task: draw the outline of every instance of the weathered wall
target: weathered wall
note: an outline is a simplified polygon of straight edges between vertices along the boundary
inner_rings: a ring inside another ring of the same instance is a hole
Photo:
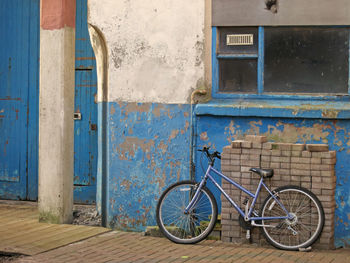
[[[108,121],[109,140],[108,147],[109,154],[108,167],[109,173],[107,206],[109,211],[107,221],[111,227],[119,229],[131,229],[141,231],[148,225],[155,225],[155,209],[157,201],[164,188],[177,181],[189,178],[189,161],[190,107],[186,105],[178,105],[145,103],[110,103],[108,111],[109,116]]]
[[[349,144],[350,136],[350,122],[346,120],[292,118],[240,117],[223,117],[205,115],[197,117],[197,131],[198,135],[197,142],[197,146],[209,145],[220,151],[233,140],[238,139],[243,139],[245,135],[249,134],[266,136],[271,142],[306,143],[310,144],[317,143],[323,143],[328,144],[330,149],[337,152],[337,162],[335,167],[337,182],[335,197],[336,201],[335,224],[335,246],[349,245],[350,227],[349,228],[350,204],[349,194],[350,184],[348,179],[350,172],[349,160],[350,156],[350,148]],[[196,178],[199,179],[201,175],[201,169],[196,169]],[[215,190],[216,199],[220,201],[220,194]],[[200,164],[200,155],[197,155],[196,164]],[[220,163],[215,164],[220,168]]]
[[[176,103],[184,103],[189,102],[191,91],[203,83],[204,75],[204,66],[203,61],[204,57],[204,1],[200,0],[193,1],[189,4],[186,0],[177,1],[163,0],[144,1],[140,0],[126,1],[102,0],[89,0],[89,23],[100,29],[105,38],[109,53],[108,60],[109,68],[108,80],[110,88],[108,96],[109,101]]]
[[[114,228],[142,231],[146,226],[155,224],[155,209],[157,200],[164,188],[180,179],[188,179],[190,175],[190,136],[191,108],[189,104],[193,90],[206,87],[206,83],[210,81],[210,68],[205,70],[204,63],[205,59],[210,60],[210,38],[206,40],[204,36],[205,18],[210,18],[210,11],[205,15],[205,4],[210,6],[210,1],[195,0],[190,2],[186,1],[156,0],[147,1],[137,0],[88,0],[89,11],[88,20],[90,27],[90,37],[96,54],[98,73],[98,93],[96,97],[99,105],[99,149],[97,203],[98,209],[104,213],[103,223]],[[207,20],[207,31],[211,25]]]

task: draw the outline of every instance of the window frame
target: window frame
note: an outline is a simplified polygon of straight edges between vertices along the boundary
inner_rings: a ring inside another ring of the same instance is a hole
[[[347,93],[342,94],[338,93],[317,93],[313,94],[309,93],[264,93],[264,38],[265,40],[264,33],[265,26],[258,26],[258,50],[257,54],[218,54],[219,38],[219,31],[218,27],[212,27],[212,99],[240,99],[244,98],[255,99],[286,99],[309,100],[348,100],[350,97],[350,33],[349,38],[348,79],[348,84]],[[219,89],[220,82],[219,59],[257,59],[257,93],[238,93],[220,92]],[[340,26],[332,26],[336,28]],[[326,27],[332,27],[331,25]]]

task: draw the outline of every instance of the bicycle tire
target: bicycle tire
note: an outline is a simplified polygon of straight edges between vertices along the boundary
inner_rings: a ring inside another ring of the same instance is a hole
[[[317,197],[310,191],[304,188],[297,186],[283,186],[275,190],[274,193],[285,207],[295,218],[291,219],[261,220],[262,225],[267,225],[261,227],[261,231],[268,242],[276,248],[287,250],[297,250],[300,248],[306,248],[312,245],[319,237],[323,229],[324,223],[324,211],[321,203]],[[261,208],[260,213],[261,217],[278,216],[286,216],[286,214],[274,199],[269,195],[265,200]],[[274,225],[274,228],[267,226],[268,225]]]
[[[172,185],[165,190],[158,201],[156,212],[157,223],[162,233],[170,240],[176,243],[183,244],[193,244],[201,241],[207,237],[210,234],[214,227],[217,219],[217,204],[215,198],[211,192],[205,187],[202,188],[199,198],[196,202],[192,211],[187,214],[184,213],[184,209],[189,203],[195,192],[195,190],[198,184],[192,181],[182,181]]]

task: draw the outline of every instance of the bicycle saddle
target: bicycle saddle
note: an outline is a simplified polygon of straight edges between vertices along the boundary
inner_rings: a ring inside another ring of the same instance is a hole
[[[272,169],[264,169],[256,168],[252,168],[249,170],[260,175],[261,177],[266,178],[271,178],[273,176],[274,172],[274,170]]]

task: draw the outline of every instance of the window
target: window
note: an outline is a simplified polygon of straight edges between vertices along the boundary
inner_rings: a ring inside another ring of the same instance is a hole
[[[213,42],[218,41],[217,45],[213,43],[215,49],[213,61],[213,83],[214,97],[221,97],[233,94],[300,94],[300,95],[321,93],[326,94],[347,94],[349,85],[349,27],[314,27],[228,27],[214,28],[213,35]]]

